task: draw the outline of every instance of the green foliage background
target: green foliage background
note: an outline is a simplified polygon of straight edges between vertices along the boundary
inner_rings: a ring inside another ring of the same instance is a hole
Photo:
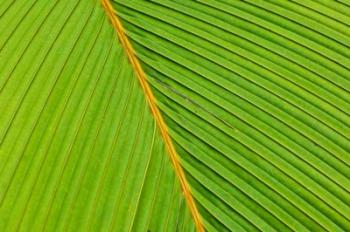
[[[112,4],[121,20],[150,83],[180,158],[206,230],[211,231],[348,231],[350,227],[350,1],[316,0],[312,1],[256,0],[113,0]],[[194,231],[195,227],[157,126],[154,120],[143,92],[119,42],[116,33],[100,3],[95,0],[64,0],[56,1],[34,0],[0,1],[0,231]]]

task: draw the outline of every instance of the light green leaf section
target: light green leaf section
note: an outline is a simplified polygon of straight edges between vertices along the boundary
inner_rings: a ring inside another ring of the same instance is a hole
[[[316,1],[248,0],[244,1],[232,0],[113,0],[117,15],[121,17],[123,24],[153,88],[186,172],[206,228],[210,231],[348,231],[350,227],[350,15],[350,2],[346,0],[341,1],[321,0]]]
[[[118,40],[114,30],[99,2],[92,0],[14,0],[10,1],[0,0],[0,231],[147,231],[194,231],[194,225],[162,139],[150,111],[143,92]]]

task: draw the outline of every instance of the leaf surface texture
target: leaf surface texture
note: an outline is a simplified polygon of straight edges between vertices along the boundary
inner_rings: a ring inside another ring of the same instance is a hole
[[[1,0],[0,69],[0,143],[0,231],[195,231],[193,222],[158,129],[137,79],[117,38],[116,33],[99,1],[58,1],[32,0],[6,2]]]
[[[116,17],[120,19],[135,56],[145,73],[178,154],[206,231],[347,231],[350,227],[350,3],[346,0],[281,1],[277,0],[110,0]],[[0,1],[0,231],[195,231],[195,226],[158,125],[150,110],[149,103],[114,28],[99,1],[91,0],[36,0]]]
[[[113,0],[117,14],[121,17],[128,37],[132,40],[136,55],[140,59],[158,100],[158,104],[165,117],[180,156],[206,227],[210,231],[345,231],[350,228],[349,166],[350,162],[350,119],[349,115],[350,103],[350,58],[349,15],[344,12],[350,8],[345,4],[328,1],[269,1],[201,0],[193,1],[171,0]]]

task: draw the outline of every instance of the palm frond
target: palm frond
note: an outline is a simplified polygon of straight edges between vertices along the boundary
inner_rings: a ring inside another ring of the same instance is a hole
[[[350,103],[350,63],[349,17],[341,12],[327,17],[321,13],[334,11],[319,3],[276,1],[241,1],[221,0],[183,1],[179,0],[125,1],[115,1],[115,8],[123,23],[154,89],[159,106],[165,116],[183,163],[206,226],[218,231],[252,231],[256,230],[271,231],[330,231],[347,230],[350,225],[349,169]]]
[[[6,231],[110,231],[169,231],[194,231],[194,225],[183,196],[179,184],[165,150],[165,146],[140,86],[105,12],[99,2],[92,1],[16,1],[7,8],[0,20],[3,29],[0,35],[1,46],[0,69],[1,84],[0,105],[1,112],[0,121],[1,142],[0,157],[0,231]]]
[[[347,0],[284,1],[280,0],[112,0],[64,0],[58,1],[30,0],[0,1],[0,231],[196,231],[260,231],[347,231],[350,227],[350,4]]]

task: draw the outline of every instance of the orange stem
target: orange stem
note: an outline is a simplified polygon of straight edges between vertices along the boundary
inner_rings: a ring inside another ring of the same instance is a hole
[[[195,225],[198,232],[205,232],[202,221],[194,200],[191,193],[189,185],[187,181],[182,167],[180,164],[179,157],[175,149],[169,134],[168,129],[160,112],[157,106],[155,98],[147,81],[146,75],[141,66],[135,54],[134,50],[125,33],[125,31],[117,15],[115,10],[111,4],[109,0],[102,0],[102,4],[116,31],[119,39],[123,47],[126,51],[128,58],[134,69],[136,73],[138,79],[144,92],[150,107],[153,115],[160,130],[162,136],[165,142],[165,145],[173,165],[176,173],[180,181],[180,184],[194,220]]]

